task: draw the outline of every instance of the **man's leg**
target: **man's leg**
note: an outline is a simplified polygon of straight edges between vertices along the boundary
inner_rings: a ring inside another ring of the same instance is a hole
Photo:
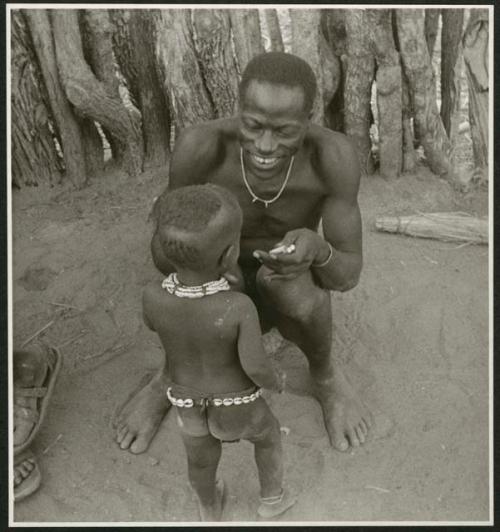
[[[121,449],[128,450],[134,454],[145,452],[171,405],[166,395],[167,383],[166,368],[162,368],[146,383],[142,381],[138,390],[133,391],[123,405],[116,413],[112,422],[115,429],[115,438]]]
[[[318,287],[314,282],[311,272],[306,272],[292,280],[269,279],[267,275],[272,272],[263,265],[257,275],[258,288],[272,315],[273,320],[283,336],[293,342],[303,351],[307,358],[314,387],[314,393],[322,407],[326,428],[332,445],[339,450],[344,451],[348,449],[349,445],[356,446],[364,442],[372,421],[372,416],[350,384],[339,363],[331,354],[332,340],[332,328],[331,301],[329,292]]]
[[[220,520],[222,513],[222,494],[223,487],[222,483],[217,484],[216,474],[221,455],[222,448],[221,441],[210,435],[196,437],[182,433],[182,438],[187,452],[188,470],[189,482],[196,493],[200,503],[200,516],[202,521],[216,521]]]

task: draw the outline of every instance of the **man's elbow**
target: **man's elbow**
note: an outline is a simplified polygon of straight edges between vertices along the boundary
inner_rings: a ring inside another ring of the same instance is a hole
[[[360,276],[358,275],[357,275],[346,280],[337,290],[341,292],[346,292],[354,288],[358,285]]]

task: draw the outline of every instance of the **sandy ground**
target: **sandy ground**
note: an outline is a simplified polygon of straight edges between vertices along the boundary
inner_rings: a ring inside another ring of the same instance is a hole
[[[349,293],[333,294],[334,310],[335,351],[345,362],[350,377],[377,415],[379,426],[369,443],[345,455],[329,448],[318,404],[309,395],[305,358],[293,345],[284,343],[272,354],[288,373],[289,393],[273,397],[271,404],[282,425],[290,430],[284,441],[287,484],[298,496],[298,504],[281,518],[281,522],[324,521],[396,521],[487,520],[489,516],[488,405],[488,247],[465,246],[377,233],[372,230],[375,215],[457,210],[486,215],[486,195],[459,197],[447,184],[422,170],[418,175],[405,177],[391,183],[376,177],[363,180],[360,198],[364,227],[365,268],[360,285]],[[113,411],[146,372],[156,370],[162,358],[158,340],[141,324],[141,289],[149,280],[159,278],[148,253],[151,225],[146,221],[152,200],[164,187],[165,175],[147,175],[140,184],[110,172],[83,191],[33,189],[13,192],[13,267],[14,333],[16,346],[53,319],[41,338],[60,348],[65,360],[46,420],[34,444],[44,480],[39,491],[15,507],[15,522],[176,522],[197,520],[196,502],[188,487],[184,451],[172,417],[167,416],[148,452],[138,457],[118,449],[109,424]],[[225,444],[220,470],[230,491],[224,517],[225,521],[256,521],[258,483],[250,443]],[[280,344],[276,334],[267,339],[269,344]]]

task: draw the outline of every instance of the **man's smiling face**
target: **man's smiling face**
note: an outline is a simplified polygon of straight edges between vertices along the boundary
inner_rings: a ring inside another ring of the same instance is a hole
[[[254,176],[263,179],[268,179],[282,173],[283,168],[288,165],[291,156],[295,154],[302,144],[309,122],[309,113],[305,110],[304,93],[302,88],[298,86],[292,87],[253,80],[248,85],[240,101],[239,133],[240,143],[243,149],[245,162],[248,168]]]

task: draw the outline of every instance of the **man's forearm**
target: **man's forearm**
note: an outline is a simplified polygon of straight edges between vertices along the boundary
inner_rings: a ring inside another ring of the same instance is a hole
[[[355,287],[358,283],[362,267],[362,257],[360,253],[340,251],[335,249],[332,245],[332,254],[327,263],[319,267],[312,264],[311,269],[316,279],[323,288],[336,291],[347,291]],[[328,260],[329,251],[325,259]],[[314,261],[320,264],[322,262]]]

